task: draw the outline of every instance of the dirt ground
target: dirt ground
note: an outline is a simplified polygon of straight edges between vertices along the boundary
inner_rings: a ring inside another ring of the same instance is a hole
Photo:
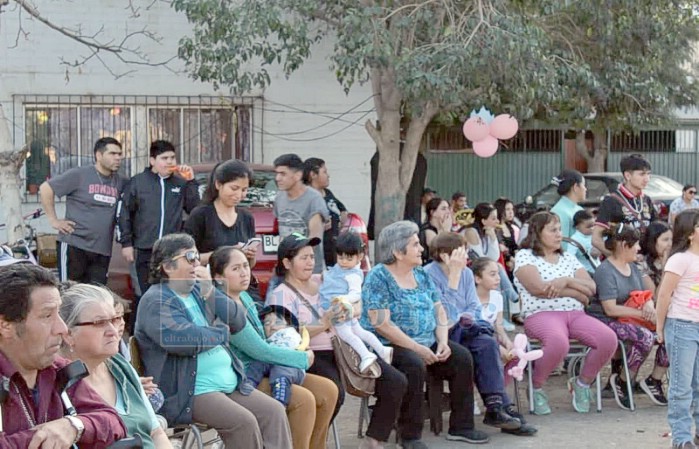
[[[535,437],[517,437],[500,433],[497,429],[482,424],[482,416],[476,416],[476,426],[490,435],[490,444],[479,446],[516,449],[533,448],[569,448],[574,449],[603,448],[667,449],[672,446],[666,416],[667,408],[654,405],[643,392],[635,395],[636,411],[631,412],[620,409],[613,398],[603,399],[602,413],[597,413],[592,402],[590,414],[579,414],[573,410],[570,397],[565,384],[566,375],[550,377],[546,390],[553,413],[547,416],[528,415],[525,382],[521,383],[519,393],[524,414],[528,421],[540,430]],[[357,437],[357,429],[360,399],[352,397],[348,397],[336,421],[342,448],[357,448],[361,442]],[[442,448],[446,449],[472,447],[467,443],[447,441],[444,437],[448,423],[448,414],[444,413],[445,431],[439,436],[435,436],[429,429],[429,422],[425,421],[423,440],[430,448]],[[651,367],[647,362],[641,370],[641,375],[647,375]],[[393,434],[387,448],[395,448]],[[606,382],[608,372],[603,370],[603,382]],[[333,447],[331,438],[328,447]]]

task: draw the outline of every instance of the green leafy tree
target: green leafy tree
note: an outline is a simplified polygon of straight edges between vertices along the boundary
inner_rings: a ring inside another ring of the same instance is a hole
[[[553,57],[550,37],[520,5],[509,2],[467,1],[410,1],[296,0],[223,2],[216,0],[173,0],[174,9],[185,12],[193,26],[193,34],[180,41],[180,54],[194,78],[226,86],[239,93],[270,84],[269,67],[277,64],[288,77],[310,56],[313,44],[328,37],[334,45],[329,64],[345,92],[358,83],[371,83],[377,120],[364,123],[366,130],[376,144],[379,154],[379,170],[375,208],[377,232],[389,223],[402,218],[406,193],[410,183],[425,130],[436,116],[449,114],[460,119],[465,111],[484,104],[494,111],[511,113],[519,118],[532,117],[539,104],[563,97],[568,88],[557,81],[562,71],[575,79],[578,67],[562,55]]]
[[[569,22],[569,27],[555,26],[561,31],[557,37],[557,45],[577,54],[577,58],[589,67],[590,74],[585,83],[571,85],[572,95],[560,103],[557,120],[576,128],[576,150],[587,160],[589,171],[605,171],[609,134],[637,131],[646,128],[671,124],[677,109],[699,104],[699,85],[696,79],[695,51],[699,36],[699,17],[696,10],[697,2],[608,0],[603,2],[592,0],[572,1],[549,19]],[[588,146],[585,137],[585,129],[593,133],[592,145]]]
[[[231,2],[216,0],[172,0],[173,8],[186,14],[193,27],[192,34],[181,39],[179,53],[193,77],[242,93],[270,85],[269,67],[277,65],[288,77],[308,59],[314,44],[324,38],[334,42],[329,64],[342,88],[347,92],[358,83],[371,83],[377,120],[364,123],[379,152],[379,171],[376,199],[376,232],[403,215],[406,195],[426,128],[436,118],[462,121],[469,110],[485,105],[496,113],[509,112],[521,121],[534,118],[568,124],[582,128],[601,123],[610,128],[612,118],[630,128],[654,122],[642,112],[647,107],[656,117],[659,106],[665,111],[682,102],[668,99],[683,89],[660,85],[671,78],[658,76],[670,56],[652,53],[656,59],[644,63],[639,54],[661,46],[667,52],[693,35],[677,37],[676,19],[660,20],[660,25],[634,37],[639,41],[636,46],[628,44],[639,20],[647,24],[668,12],[672,17],[687,13],[686,2],[674,2],[682,12],[669,11],[650,0],[569,1],[564,4],[556,0],[425,0],[421,1],[395,0],[242,0]],[[642,95],[636,84],[649,82],[642,71],[653,69],[652,89]],[[625,112],[638,107],[636,118],[624,117]],[[672,60],[677,61],[688,61],[684,51]],[[649,42],[662,34],[663,45]],[[637,46],[634,58],[628,53]],[[651,18],[642,16],[651,10]]]

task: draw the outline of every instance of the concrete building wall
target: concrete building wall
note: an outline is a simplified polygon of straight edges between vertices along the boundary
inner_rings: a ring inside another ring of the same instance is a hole
[[[24,114],[22,106],[12,99],[17,95],[99,95],[170,96],[219,96],[228,92],[216,92],[210,84],[193,81],[183,71],[183,64],[175,57],[179,38],[190,29],[185,17],[172,9],[164,2],[133,0],[136,11],[125,8],[127,3],[120,0],[61,1],[36,0],[37,10],[57,25],[74,30],[80,29],[88,36],[98,33],[96,40],[117,42],[133,32],[126,45],[135,48],[151,62],[158,63],[170,60],[167,67],[125,64],[103,50],[78,68],[67,65],[91,55],[90,49],[52,30],[10,4],[0,13],[0,101],[10,119],[16,148],[24,145]],[[349,209],[368,218],[370,189],[369,162],[375,147],[363,127],[365,120],[375,118],[369,86],[358,86],[347,96],[333,77],[328,56],[332,44],[325,42],[314,48],[313,57],[296,73],[287,79],[272,67],[272,85],[263,92],[253,92],[252,162],[269,164],[281,153],[296,152],[303,158],[314,156],[325,159],[331,174],[331,188]],[[141,132],[134,149],[137,155],[145,155],[148,143]],[[156,33],[161,41],[155,42],[137,33],[144,29]],[[134,127],[142,127],[143,113],[135,114]],[[125,58],[137,60],[139,55],[124,54]],[[29,211],[37,207],[35,203],[26,206]],[[0,223],[4,221],[0,206]]]

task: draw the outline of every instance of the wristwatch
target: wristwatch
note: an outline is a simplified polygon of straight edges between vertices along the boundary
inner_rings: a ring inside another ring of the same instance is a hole
[[[76,430],[77,434],[74,441],[73,440],[73,444],[76,444],[80,439],[85,429],[82,420],[76,417],[77,416],[71,416],[69,415],[64,417],[70,422],[72,427]]]

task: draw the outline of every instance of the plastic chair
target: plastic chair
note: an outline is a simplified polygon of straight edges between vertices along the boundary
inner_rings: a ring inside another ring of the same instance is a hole
[[[569,351],[565,358],[571,359],[584,358],[590,350],[590,348],[577,340],[571,339],[569,342]],[[529,361],[527,368],[528,393],[529,405],[529,410],[530,414],[534,414],[534,392],[532,376],[533,368],[533,362]],[[601,376],[598,371],[595,382],[596,384],[596,408],[597,412],[601,412],[602,408],[601,385]],[[529,341],[528,347],[528,351],[542,348],[540,341],[534,339]]]

